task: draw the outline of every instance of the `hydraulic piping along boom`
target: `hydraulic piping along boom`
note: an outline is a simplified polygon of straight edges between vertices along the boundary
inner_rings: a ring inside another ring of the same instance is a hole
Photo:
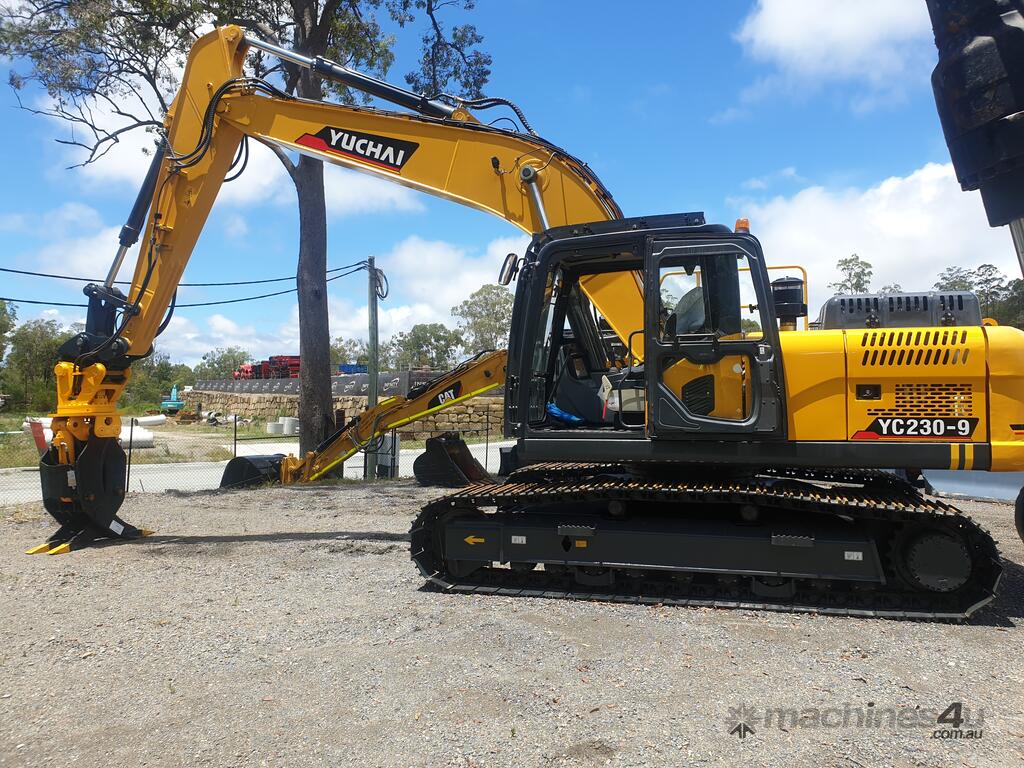
[[[367,173],[494,214],[531,235],[550,227],[621,218],[621,211],[595,174],[581,161],[537,135],[482,124],[467,108],[484,109],[501,101],[451,105],[393,86],[323,59],[312,59],[245,37],[237,26],[221,27],[197,40],[187,60],[180,88],[164,120],[165,135],[124,229],[105,284],[86,286],[90,302],[85,330],[62,345],[55,371],[57,399],[50,450],[41,458],[42,503],[62,527],[36,552],[65,551],[97,537],[128,538],[141,533],[116,516],[124,498],[125,456],[119,442],[121,420],[117,404],[131,376],[131,363],[152,353],[154,340],[166,326],[179,282],[219,191],[245,139],[252,138]],[[244,76],[243,67],[249,49],[255,47],[412,111],[399,113],[295,99],[264,80]],[[639,282],[631,275],[598,276],[582,288],[621,338],[642,326],[643,297]],[[139,241],[130,289],[123,293],[112,285],[128,250]],[[368,437],[357,431],[359,445]]]

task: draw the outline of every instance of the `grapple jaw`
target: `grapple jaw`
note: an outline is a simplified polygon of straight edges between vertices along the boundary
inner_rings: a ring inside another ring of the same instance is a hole
[[[83,547],[97,539],[133,539],[148,535],[149,531],[128,524],[116,515],[125,497],[126,456],[117,438],[92,436],[80,446],[74,464],[63,464],[58,461],[56,450],[51,448],[40,459],[40,475],[44,507],[61,527],[43,543],[28,550],[28,554],[59,554]]]
[[[281,466],[285,457],[282,453],[271,455],[247,456],[237,456],[229,461],[225,467],[220,484],[220,488],[241,488],[270,483],[281,483]]]
[[[440,436],[427,439],[424,453],[417,457],[413,466],[414,475],[421,486],[462,487],[477,483],[494,482],[491,477],[471,453],[465,442],[454,433],[446,433]]]

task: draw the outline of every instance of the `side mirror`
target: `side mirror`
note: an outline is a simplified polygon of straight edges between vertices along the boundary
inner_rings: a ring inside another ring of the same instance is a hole
[[[519,270],[519,256],[514,253],[508,253],[500,270],[498,279],[498,283],[503,286],[508,286],[515,278]]]

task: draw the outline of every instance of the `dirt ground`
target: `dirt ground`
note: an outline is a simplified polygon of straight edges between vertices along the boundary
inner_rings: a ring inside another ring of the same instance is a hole
[[[438,492],[393,482],[216,493],[132,496],[122,511],[126,520],[158,531],[150,540],[51,557],[19,554],[51,532],[52,522],[31,509],[0,511],[0,766],[694,766],[1021,766],[1024,762],[1024,549],[1016,537],[1009,505],[961,504],[995,534],[1007,559],[1000,597],[967,625],[790,615],[767,612],[635,606],[526,598],[459,596],[427,591],[408,557],[406,533],[418,506]],[[981,738],[935,739],[938,716],[959,702],[963,730]],[[742,721],[754,729],[741,740],[735,727]]]

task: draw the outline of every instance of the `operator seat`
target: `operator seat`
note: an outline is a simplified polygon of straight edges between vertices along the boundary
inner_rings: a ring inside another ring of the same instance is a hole
[[[693,333],[704,330],[706,321],[703,289],[700,285],[688,291],[677,303],[673,313],[676,317],[676,332],[682,334]]]

